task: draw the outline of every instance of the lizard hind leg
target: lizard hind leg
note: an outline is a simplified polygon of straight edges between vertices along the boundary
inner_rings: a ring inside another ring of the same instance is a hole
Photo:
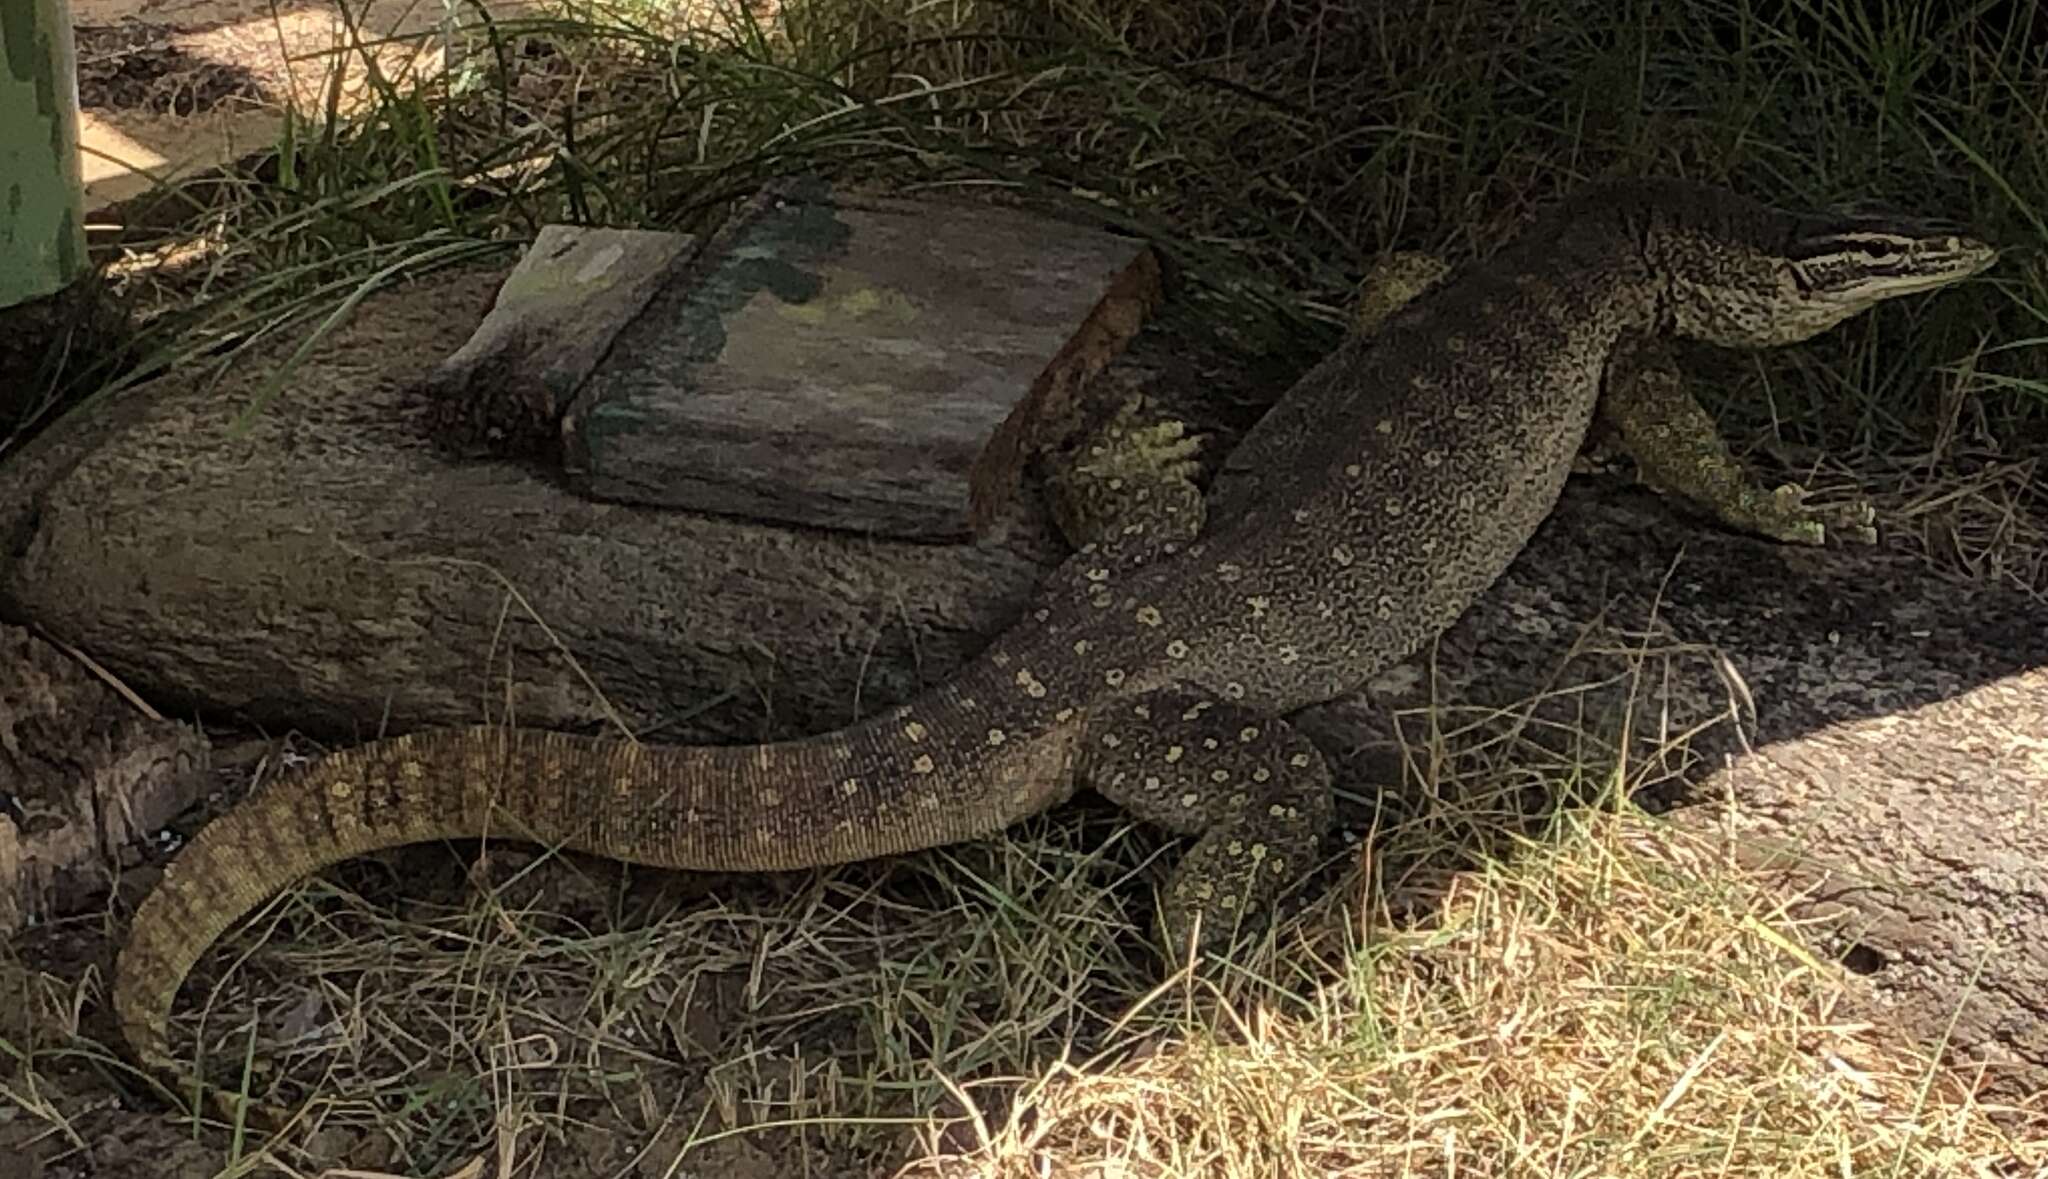
[[[1107,704],[1090,720],[1080,767],[1082,781],[1141,819],[1177,834],[1198,836],[1173,871],[1160,896],[1160,934],[1171,954],[1222,949],[1265,917],[1275,898],[1313,866],[1319,841],[1334,821],[1330,772],[1322,756],[1301,733],[1274,717],[1173,686]]]

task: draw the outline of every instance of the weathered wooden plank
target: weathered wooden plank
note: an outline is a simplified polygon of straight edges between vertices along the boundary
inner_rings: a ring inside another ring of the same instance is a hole
[[[921,540],[957,540],[969,535],[969,482],[977,460],[999,426],[1073,341],[1103,297],[1129,270],[1157,273],[1142,242],[1007,207],[951,201],[858,201],[805,193],[766,207],[667,286],[618,337],[563,421],[564,464],[574,486],[592,497]]]
[[[435,406],[433,423],[437,440],[455,451],[558,460],[560,422],[568,407],[621,329],[638,315],[689,255],[697,239],[690,235],[643,230],[544,225],[498,292],[491,309],[468,342],[434,368],[424,385]]]

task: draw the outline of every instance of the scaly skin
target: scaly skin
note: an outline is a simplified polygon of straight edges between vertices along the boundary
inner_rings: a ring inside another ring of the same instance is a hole
[[[143,1064],[176,1077],[164,1035],[168,1010],[189,967],[226,928],[280,887],[325,865],[381,847],[482,834],[528,838],[652,866],[714,870],[786,869],[859,860],[989,835],[1090,785],[1150,822],[1198,838],[1163,891],[1161,920],[1171,945],[1217,947],[1306,868],[1331,818],[1328,768],[1281,715],[1350,690],[1451,623],[1512,561],[1555,502],[1597,407],[1612,356],[1651,337],[1673,333],[1738,347],[1802,340],[1886,297],[1956,281],[1991,264],[1991,249],[1937,227],[1891,226],[1885,249],[1870,248],[1874,223],[1795,216],[1691,184],[1644,182],[1594,186],[1560,206],[1485,265],[1470,267],[1348,341],[1307,374],[1233,452],[1205,498],[1190,483],[1189,447],[1176,428],[1121,419],[1054,481],[1064,525],[1086,543],[1049,583],[1038,608],[953,679],[906,705],[834,734],[760,747],[672,748],[513,729],[424,732],[341,752],[277,781],[201,832],[139,909],[113,994],[123,1033]]]
[[[1803,489],[1791,484],[1767,490],[1753,478],[1720,437],[1711,417],[1693,396],[1668,349],[1654,337],[1625,340],[1608,359],[1603,390],[1595,410],[1595,429],[1607,427],[1606,436],[1590,440],[1587,457],[1597,464],[1618,451],[1634,460],[1641,483],[1661,493],[1683,499],[1728,527],[1791,544],[1820,545],[1832,538],[1866,544],[1877,541],[1872,507],[1859,499],[1825,511],[1806,507]],[[1421,251],[1396,251],[1370,269],[1353,310],[1353,329],[1369,336],[1395,312],[1441,283],[1453,269],[1439,258]]]

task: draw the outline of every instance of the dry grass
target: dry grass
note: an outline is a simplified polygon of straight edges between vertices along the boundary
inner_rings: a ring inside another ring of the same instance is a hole
[[[1778,876],[1761,876],[1709,825],[1679,829],[1616,801],[1685,763],[1684,736],[1616,738],[1580,708],[1595,697],[1637,697],[1665,659],[1700,653],[1593,637],[1582,653],[1632,656],[1633,674],[1589,676],[1569,660],[1550,694],[1505,713],[1430,707],[1401,716],[1405,787],[1364,812],[1363,836],[1293,901],[1284,920],[1221,970],[1163,974],[1144,929],[1162,844],[1105,806],[1068,808],[994,840],[823,873],[725,879],[639,878],[607,862],[500,844],[468,871],[431,849],[381,856],[282,898],[216,951],[198,1001],[182,1004],[173,1043],[201,1043],[218,1079],[306,1101],[303,1123],[244,1155],[247,1165],[306,1173],[327,1161],[427,1177],[488,1156],[503,1174],[1031,1176],[2034,1176],[2048,1173],[2048,1111],[1982,1104],[1967,1073],[1934,1063],[1931,1047],[1837,1014],[1854,978],[1812,952]]]
[[[1334,5],[1285,0],[1248,7],[1219,0],[1048,0],[1017,2],[563,0],[549,17],[474,25],[452,71],[420,90],[377,64],[394,43],[362,40],[340,52],[360,61],[351,120],[330,103],[297,110],[267,176],[233,172],[165,194],[122,243],[124,288],[163,310],[132,356],[73,359],[69,389],[32,409],[24,433],[84,389],[114,389],[206,351],[221,365],[276,332],[318,330],[344,299],[523,241],[548,220],[708,229],[765,179],[801,170],[899,190],[962,185],[1057,203],[1153,239],[1180,267],[1190,305],[1278,355],[1314,357],[1330,346],[1359,274],[1392,249],[1426,248],[1458,261],[1488,252],[1535,206],[1593,176],[1658,172],[1709,178],[1785,202],[1873,201],[1969,219],[2012,252],[1994,276],[1936,300],[1886,307],[1804,348],[1746,358],[1714,375],[1715,411],[1756,442],[1842,464],[1861,482],[1886,479],[1910,455],[1916,495],[1885,504],[1934,561],[2048,588],[2037,535],[2005,524],[2019,476],[1988,482],[1982,456],[2023,461],[2048,438],[2048,200],[2048,82],[2033,39],[2048,7],[2026,0],[1989,19],[1930,0],[1863,6],[1844,0],[1588,5],[1572,0]],[[1797,457],[1767,470],[1795,477],[1822,461]],[[380,22],[413,0],[373,0]],[[142,259],[182,258],[174,273]]]
[[[1993,1111],[1917,1047],[1834,1016],[1849,978],[1806,951],[1785,906],[1719,846],[1606,802],[1533,825],[1523,796],[1610,778],[1614,742],[1447,711],[1420,718],[1404,794],[1367,814],[1369,862],[1345,852],[1278,928],[1221,977],[1166,979],[1142,933],[1161,844],[1105,808],[1070,808],[997,840],[828,873],[689,884],[634,879],[615,865],[500,846],[468,877],[431,849],[375,858],[278,900],[218,953],[174,1032],[218,1067],[311,1099],[304,1122],[278,1141],[228,1139],[224,1171],[306,1174],[337,1158],[365,1171],[441,1176],[485,1157],[500,1176],[729,1174],[1810,1176],[2048,1175],[2048,1109]],[[447,95],[387,94],[358,125],[313,124],[281,149],[277,174],[182,192],[211,246],[174,289],[187,302],[139,373],[322,320],[340,299],[563,217],[701,229],[764,177],[801,168],[892,186],[985,185],[1071,202],[1154,237],[1187,269],[1195,300],[1277,350],[1313,356],[1368,262],[1396,245],[1482,255],[1535,202],[1596,173],[1683,171],[1789,200],[1883,193],[1904,205],[1977,216],[2024,255],[2001,279],[1724,372],[1728,414],[1788,453],[1777,469],[1857,484],[1936,561],[2048,587],[2037,462],[2016,451],[2041,420],[2048,272],[2038,266],[2048,122],[2010,34],[1962,34],[1939,5],[1890,4],[1874,26],[1838,3],[1654,5],[1343,5],[1064,0],[1017,4],[812,0],[772,27],[741,20],[691,38],[626,4],[507,34]],[[0,1047],[41,1045],[5,1099],[55,1136],[81,1138],[63,1067],[132,1085],[113,1053],[79,1036],[99,981],[89,970],[67,991],[39,978]],[[1732,28],[1749,46],[1735,65],[1714,38]]]
[[[506,1175],[631,1173],[632,1158],[661,1159],[655,1174],[716,1173],[721,1148],[752,1146],[765,1173],[1014,1176],[2032,1176],[2048,1173],[2048,1110],[1981,1105],[1968,1078],[1887,1032],[1833,1014],[1850,976],[1808,952],[1785,906],[1724,845],[1622,809],[1572,810],[1532,837],[1487,807],[1413,823],[1372,842],[1376,853],[1410,863],[1392,894],[1370,892],[1358,864],[1226,977],[1157,976],[1130,931],[1150,845],[1100,815],[1067,816],[1006,840],[790,883],[778,894],[744,886],[728,901],[648,895],[525,850],[495,853],[470,890],[409,865],[399,913],[318,884],[286,900],[225,950],[237,971],[180,1022],[231,1067],[248,1057],[312,1099],[306,1122],[250,1161],[305,1169],[325,1158],[420,1176],[444,1173],[490,1141]],[[447,888],[467,898],[448,910],[417,896]],[[262,997],[253,1041],[244,1014]]]
[[[2011,1122],[1969,1098],[1966,1081],[1831,1013],[1843,978],[1802,950],[1778,899],[1757,890],[1722,847],[1634,815],[1583,813],[1550,838],[1526,843],[1511,864],[1448,877],[1427,923],[1365,932],[1365,945],[1320,966],[1334,977],[1299,1014],[1253,1013],[1192,1028],[1159,1051],[1110,1066],[1049,1069],[967,1159],[980,1176],[1645,1176],[2036,1175],[2048,1166],[2048,1108]],[[934,1160],[905,1172],[953,1174]]]

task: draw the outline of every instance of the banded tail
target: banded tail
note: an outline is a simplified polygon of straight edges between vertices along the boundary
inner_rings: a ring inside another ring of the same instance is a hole
[[[968,727],[949,685],[918,704],[832,734],[779,744],[727,747],[669,747],[493,726],[421,732],[343,750],[283,776],[203,828],[139,907],[116,971],[113,1000],[121,1032],[141,1065],[184,1080],[168,1052],[167,1017],[186,976],[213,941],[272,894],[310,873],[361,854],[422,841],[489,836],[558,845],[646,866],[717,871],[787,870],[855,861],[977,838],[1051,804],[1071,791],[1074,723],[1052,726],[998,750],[986,747],[986,723]]]

